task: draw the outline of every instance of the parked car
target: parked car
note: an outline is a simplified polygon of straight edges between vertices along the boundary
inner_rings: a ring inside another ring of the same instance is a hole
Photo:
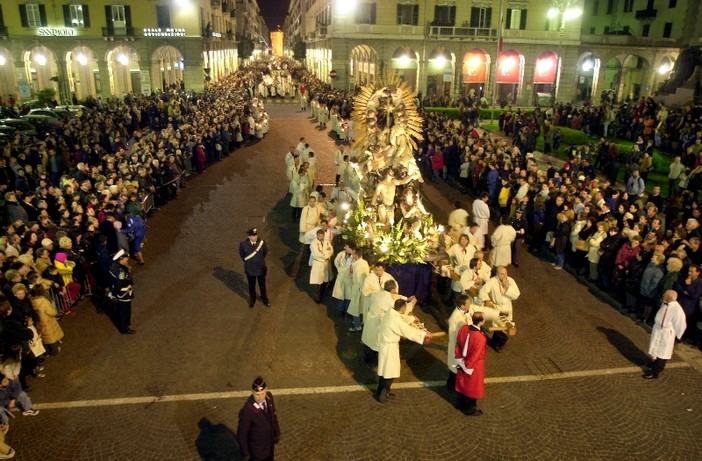
[[[24,116],[23,114],[22,119],[28,121],[36,127],[43,125],[55,128],[60,128],[63,126],[63,122],[58,116],[54,115],[54,116],[42,114],[29,114]]]
[[[39,109],[33,109],[29,111],[28,115],[43,115],[55,118],[64,123],[76,116],[73,113],[67,110],[63,109],[53,108],[41,108]]]
[[[37,131],[35,126],[27,120],[19,119],[5,118],[7,119],[0,119],[0,126],[5,126],[12,127],[20,131],[24,135],[28,137],[33,137],[37,136]]]
[[[87,108],[85,106],[81,105],[60,105],[56,107],[55,106],[54,110],[62,110],[67,111],[74,115],[76,117],[81,117],[84,112],[85,112]]]

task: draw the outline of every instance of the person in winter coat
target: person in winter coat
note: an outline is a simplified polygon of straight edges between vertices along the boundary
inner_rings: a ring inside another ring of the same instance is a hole
[[[145,262],[142,253],[142,247],[146,232],[146,225],[142,217],[138,214],[129,214],[126,218],[122,231],[128,238],[129,242],[129,250],[131,255],[137,260],[139,265],[143,265]]]
[[[439,182],[441,177],[443,173],[444,163],[444,155],[441,149],[437,148],[434,153],[435,154],[431,157],[432,173],[432,178],[433,182]]]
[[[554,235],[553,245],[556,252],[557,258],[556,262],[553,265],[555,270],[559,270],[563,269],[565,261],[565,255],[569,241],[571,227],[568,215],[564,213],[558,213],[557,217],[558,223]]]
[[[604,221],[596,223],[596,231],[592,234],[588,240],[588,246],[587,259],[589,263],[589,281],[596,282],[599,276],[598,271],[598,265],[600,258],[600,246],[602,242],[607,236],[607,232],[609,229],[609,224]]]
[[[49,298],[47,292],[41,284],[34,285],[30,292],[31,301],[35,311],[39,319],[38,330],[43,342],[49,356],[53,356],[58,355],[60,348],[59,344],[64,335],[64,333],[56,318],[58,311]]]
[[[661,253],[655,253],[652,257],[650,262],[644,271],[641,280],[639,293],[638,312],[641,320],[645,322],[649,320],[653,308],[657,303],[660,296],[659,288],[660,283],[664,276],[663,265],[665,261],[665,255]]]
[[[640,236],[635,235],[618,250],[615,260],[615,265],[613,275],[613,279],[615,286],[620,285],[624,278],[629,265],[633,263],[641,250],[640,244],[642,240]]]
[[[603,289],[609,289],[612,284],[612,275],[614,271],[615,262],[618,251],[627,239],[621,234],[616,226],[612,226],[609,230],[609,235],[601,242],[599,251],[600,257],[598,264],[599,282]]]

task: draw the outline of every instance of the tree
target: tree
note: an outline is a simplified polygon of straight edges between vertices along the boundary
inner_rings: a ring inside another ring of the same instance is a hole
[[[249,59],[253,53],[254,47],[254,42],[249,37],[245,36],[237,36],[238,44],[237,46],[238,50],[238,54],[241,59]]]
[[[57,92],[52,88],[46,88],[41,90],[37,94],[37,98],[39,102],[42,106],[50,106],[55,98]]]

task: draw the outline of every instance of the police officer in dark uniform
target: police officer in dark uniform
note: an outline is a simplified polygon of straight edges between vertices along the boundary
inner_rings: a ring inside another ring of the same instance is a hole
[[[115,307],[115,322],[120,333],[127,335],[131,335],[137,332],[131,328],[131,317],[133,293],[133,285],[129,265],[129,254],[123,250],[119,250],[113,257],[113,262],[110,268],[110,279],[111,277],[109,297],[114,301]]]
[[[263,377],[259,376],[252,382],[252,394],[240,410],[237,434],[237,438],[243,459],[249,461],[272,461],[274,457],[274,447],[280,439],[280,430],[273,395],[267,390],[267,386]]]
[[[266,308],[271,306],[267,293],[266,282],[267,266],[266,268],[265,258],[267,254],[267,246],[264,240],[258,238],[257,228],[252,228],[247,231],[248,238],[240,243],[239,248],[239,253],[241,258],[244,262],[244,269],[247,277],[249,289],[249,308],[253,308],[256,298],[256,282],[258,282],[261,298]]]
[[[524,212],[522,208],[517,208],[515,215],[511,220],[511,226],[516,230],[516,237],[511,246],[512,265],[515,267],[519,267],[519,260],[520,250],[525,238],[526,232],[528,229],[528,222],[524,216]]]

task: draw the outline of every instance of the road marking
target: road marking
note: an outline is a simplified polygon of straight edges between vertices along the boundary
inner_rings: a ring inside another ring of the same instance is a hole
[[[55,402],[36,404],[35,408],[43,410],[96,407],[158,403],[207,400],[230,399],[236,399],[248,397],[251,393],[250,391],[230,391],[228,392],[220,392],[158,396],[131,397],[61,402]],[[625,367],[565,372],[556,374],[542,375],[525,375],[485,378],[485,384],[498,384],[520,382],[532,382],[563,379],[572,379],[599,376],[604,376],[642,372],[641,367],[635,366]],[[274,393],[278,396],[283,395],[307,395],[341,393],[358,392],[367,392],[376,385],[365,386],[360,384],[355,385],[300,388],[274,389]],[[405,389],[413,389],[445,386],[446,381],[421,381],[417,382],[402,382],[394,384],[392,388]],[[666,370],[677,368],[687,368],[691,366],[685,362],[674,362],[666,365]]]

